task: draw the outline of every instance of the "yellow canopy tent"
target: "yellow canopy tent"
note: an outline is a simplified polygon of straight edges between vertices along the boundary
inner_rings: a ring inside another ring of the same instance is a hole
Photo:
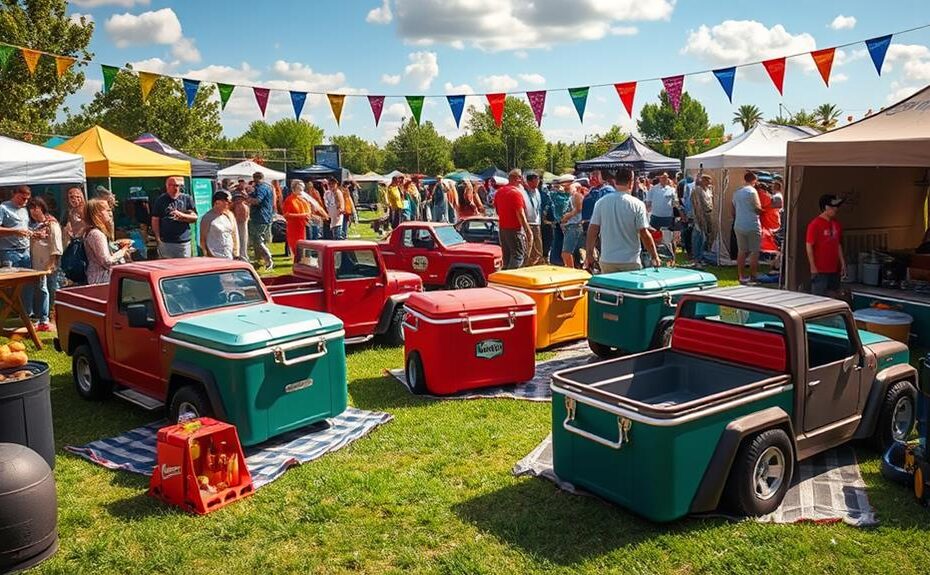
[[[56,149],[84,156],[87,178],[103,178],[185,176],[189,177],[191,173],[190,162],[176,159],[154,152],[121,138],[99,126],[95,126],[59,145]]]

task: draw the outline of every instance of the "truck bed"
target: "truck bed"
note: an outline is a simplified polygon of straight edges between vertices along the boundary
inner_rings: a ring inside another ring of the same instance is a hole
[[[105,313],[107,300],[109,295],[109,284],[97,284],[95,285],[77,286],[59,289],[56,293],[56,302],[60,302],[78,306],[84,309],[101,313]]]
[[[261,278],[274,303],[314,311],[326,311],[323,286],[321,282],[291,274],[280,276]]]

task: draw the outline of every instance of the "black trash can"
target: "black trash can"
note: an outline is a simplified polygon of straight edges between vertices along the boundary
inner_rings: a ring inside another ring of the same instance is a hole
[[[20,370],[32,371],[33,376],[9,383],[0,381],[0,442],[13,443],[27,446],[41,455],[53,470],[55,463],[55,451],[52,414],[50,398],[50,374],[48,363],[31,361],[22,367],[0,370],[0,374],[7,377]]]
[[[57,494],[53,474],[47,463],[34,451],[24,446],[10,443],[0,443],[0,535],[0,573],[7,573],[26,569],[36,565],[56,552],[59,546],[57,527]]]

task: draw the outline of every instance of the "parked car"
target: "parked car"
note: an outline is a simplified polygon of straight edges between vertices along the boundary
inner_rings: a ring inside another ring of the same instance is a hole
[[[454,227],[462,236],[467,242],[484,243],[488,243],[500,246],[498,218],[494,217],[475,216],[463,219],[456,222]]]

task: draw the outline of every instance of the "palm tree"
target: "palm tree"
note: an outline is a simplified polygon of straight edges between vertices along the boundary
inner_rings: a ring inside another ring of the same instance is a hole
[[[732,123],[735,124],[741,124],[744,132],[749,130],[764,118],[758,106],[752,105],[741,105],[738,110],[734,115]]]
[[[813,115],[817,122],[819,128],[823,130],[832,130],[836,125],[842,112],[835,104],[826,103],[814,108]]]
[[[791,116],[791,125],[798,126],[804,126],[816,128],[820,127],[819,121],[815,114],[806,112],[803,108]]]

